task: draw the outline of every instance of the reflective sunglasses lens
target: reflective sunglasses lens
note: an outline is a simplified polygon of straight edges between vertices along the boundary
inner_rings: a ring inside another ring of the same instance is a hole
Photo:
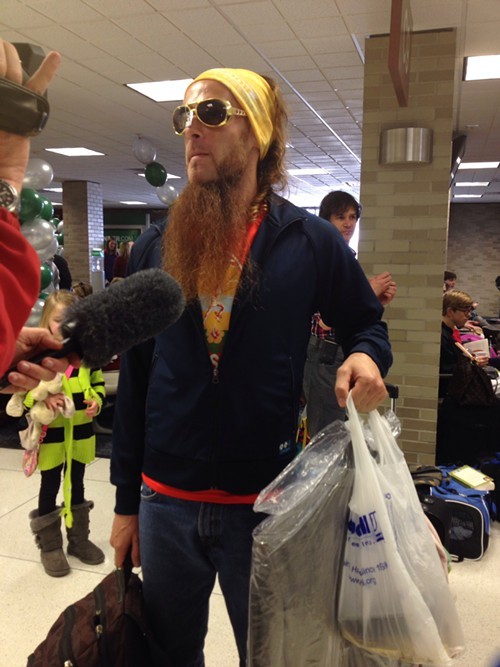
[[[210,99],[199,103],[196,109],[198,117],[204,124],[211,126],[219,126],[225,123],[228,117],[225,103],[221,100],[215,99]]]
[[[173,117],[173,124],[175,132],[179,134],[183,133],[191,117],[191,111],[188,106],[183,105],[178,107],[174,110]]]

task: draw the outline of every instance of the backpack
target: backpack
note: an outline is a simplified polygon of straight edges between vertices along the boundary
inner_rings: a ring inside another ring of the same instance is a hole
[[[495,486],[495,490],[491,492],[492,497],[495,504],[496,516],[491,518],[496,518],[497,521],[500,521],[500,452],[496,452],[496,453],[481,460],[479,468],[484,473],[494,479]]]
[[[142,583],[138,576],[131,571],[131,566],[111,572],[88,594],[80,600],[72,604],[63,611],[50,629],[46,638],[28,658],[27,667],[122,667],[134,667],[157,664],[168,667],[168,663],[152,638],[145,613],[142,596]]]
[[[466,487],[447,474],[456,466],[450,467],[440,467],[444,474],[443,481],[440,486],[430,487],[430,496],[444,500],[451,511],[451,520],[449,530],[448,550],[450,554],[460,561],[464,559],[479,560],[484,554],[488,547],[492,506],[491,495],[489,491],[482,491]]]

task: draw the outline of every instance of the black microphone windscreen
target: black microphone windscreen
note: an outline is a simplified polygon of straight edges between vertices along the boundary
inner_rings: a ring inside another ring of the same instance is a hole
[[[133,274],[125,279],[75,303],[66,312],[61,328],[62,337],[69,340],[69,347],[77,352],[86,366],[93,368],[104,366],[116,355],[155,336],[176,321],[183,312],[185,301],[179,284],[167,273],[159,269],[147,269]]]

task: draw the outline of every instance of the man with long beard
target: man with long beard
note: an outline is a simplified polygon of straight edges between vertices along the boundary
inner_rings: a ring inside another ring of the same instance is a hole
[[[334,326],[347,358],[337,375],[336,394],[342,406],[350,389],[358,410],[373,410],[387,395],[382,378],[392,361],[386,327],[380,320],[382,308],[361,269],[336,228],[275,195],[274,190],[285,185],[285,131],[288,118],[276,83],[247,70],[216,69],[201,73],[187,89],[183,104],[173,112],[174,130],[184,137],[188,186],[172,207],[164,234],[152,228],[135,243],[130,260],[132,271],[162,264],[182,285],[188,306],[179,320],[155,339],[126,353],[122,358],[113,437],[111,480],[117,486],[115,514],[111,538],[118,566],[131,548],[133,564],[142,566],[145,602],[157,637],[173,667],[202,667],[210,595],[218,575],[237,643],[241,665],[245,665],[252,530],[263,519],[251,509],[257,495],[296,455],[295,434],[311,316],[320,310],[327,325]]]

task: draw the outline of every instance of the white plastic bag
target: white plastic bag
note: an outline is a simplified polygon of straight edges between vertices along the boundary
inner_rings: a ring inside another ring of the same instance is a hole
[[[463,637],[451,594],[421,508],[413,499],[414,486],[403,457],[388,428],[377,413],[370,414],[371,433],[377,452],[378,464],[367,446],[360,420],[350,395],[347,404],[355,467],[353,491],[349,506],[350,513],[348,523],[338,606],[338,620],[344,637],[356,645],[376,654],[410,662],[428,665],[445,665],[463,646]]]
[[[337,421],[324,428],[299,455],[261,493],[254,506],[254,510],[270,514],[254,529],[249,602],[249,626],[247,667],[375,667],[400,667],[397,661],[367,652],[347,642],[340,633],[336,617],[336,602],[341,570],[343,547],[342,537],[348,514],[348,503],[352,493],[353,466],[350,435],[344,423]]]

